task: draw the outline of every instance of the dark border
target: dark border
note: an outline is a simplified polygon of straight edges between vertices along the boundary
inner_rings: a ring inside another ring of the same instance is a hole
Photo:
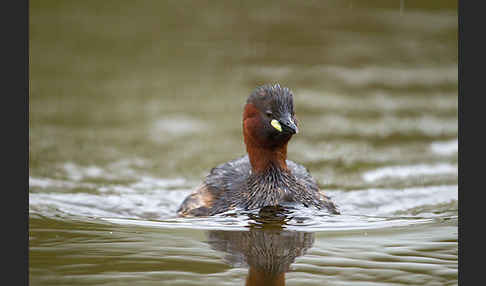
[[[463,231],[463,205],[464,201],[463,196],[464,192],[463,181],[463,151],[462,149],[463,145],[463,115],[462,117],[463,109],[463,97],[464,93],[463,76],[463,46],[464,42],[463,39],[464,35],[463,30],[464,7],[460,0],[458,0],[458,7],[457,11],[458,15],[458,283],[464,280],[463,273],[463,245],[462,241]]]
[[[25,241],[27,246],[25,252],[25,258],[26,256],[25,264],[26,274],[23,282],[25,285],[29,285],[30,276],[29,267],[29,121],[30,109],[29,105],[30,85],[30,73],[29,66],[30,62],[29,29],[30,17],[29,0],[24,0],[21,2],[23,5],[23,14],[25,18],[22,21],[25,26],[23,28],[23,32],[25,30],[23,46],[24,62],[25,69],[23,78],[25,82],[24,94],[25,116],[24,114],[25,124],[25,139],[23,148],[26,150],[26,155],[24,160],[25,164],[25,184],[24,191],[25,196],[24,201],[26,201],[25,214],[25,227],[27,230]]]
[[[28,156],[29,152],[29,104],[28,100],[29,96],[29,4],[28,0],[2,2],[1,15],[2,42],[0,46],[2,50],[2,95],[2,135],[1,139],[2,145],[2,155],[3,170],[2,174],[3,220],[2,240],[4,252],[2,254],[6,267],[3,273],[7,274],[2,277],[3,284],[16,285],[28,285],[29,281],[28,263],[29,259],[29,226],[28,222],[29,214],[29,205],[28,200],[29,188],[28,184],[29,176]]]
[[[6,88],[3,92],[3,97],[12,101],[4,105],[4,128],[2,142],[6,143],[3,151],[8,159],[4,161],[4,177],[7,181],[2,191],[6,207],[4,213],[4,226],[3,237],[7,236],[4,246],[7,250],[4,257],[10,270],[4,271],[8,276],[1,279],[12,285],[29,285],[29,194],[29,53],[29,0],[5,2],[2,8],[5,20],[3,24],[4,31],[2,40],[4,63],[3,67],[4,71],[3,82]],[[9,103],[14,103],[14,107]]]

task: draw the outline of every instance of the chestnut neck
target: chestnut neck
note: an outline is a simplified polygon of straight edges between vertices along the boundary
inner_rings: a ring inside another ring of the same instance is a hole
[[[246,148],[248,153],[249,159],[254,173],[260,173],[265,171],[273,167],[283,170],[288,170],[286,162],[287,150],[287,144],[277,148],[269,149],[271,148],[260,147],[252,145],[247,144]]]
[[[253,173],[261,173],[274,167],[275,167],[281,170],[288,170],[286,162],[287,154],[287,146],[288,140],[281,142],[267,142],[261,138],[263,137],[261,133],[263,129],[263,123],[260,114],[254,105],[250,103],[246,104],[243,116],[243,130],[244,140],[251,165]]]
[[[262,269],[258,269],[252,266],[250,266],[246,280],[245,286],[285,286],[285,271],[277,274],[271,273],[267,273]]]

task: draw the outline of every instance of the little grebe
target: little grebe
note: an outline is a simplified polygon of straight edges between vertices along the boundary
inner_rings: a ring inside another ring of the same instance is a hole
[[[248,98],[243,113],[243,135],[248,155],[233,160],[213,168],[202,184],[191,194],[185,199],[177,211],[179,216],[209,216],[235,209],[253,210],[268,206],[276,206],[288,203],[300,203],[306,207],[313,206],[319,209],[324,209],[333,214],[339,214],[335,204],[322,192],[305,167],[287,159],[287,144],[291,137],[298,132],[293,107],[293,93],[288,89],[277,84],[258,87]]]

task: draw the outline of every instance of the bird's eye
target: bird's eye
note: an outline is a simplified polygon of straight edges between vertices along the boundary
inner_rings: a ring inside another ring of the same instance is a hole
[[[267,111],[265,112],[267,116],[272,116],[273,115],[272,111]]]

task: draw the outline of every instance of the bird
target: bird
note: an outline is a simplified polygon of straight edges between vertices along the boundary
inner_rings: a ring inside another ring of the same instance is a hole
[[[331,214],[340,214],[337,205],[319,187],[316,181],[304,166],[287,159],[287,146],[291,138],[299,132],[298,124],[294,111],[293,93],[289,88],[281,86],[277,83],[264,85],[256,87],[248,97],[243,112],[243,137],[247,153],[245,155],[214,167],[196,189],[184,199],[177,211],[178,217],[192,217],[211,216],[233,210],[257,210],[267,207],[279,207],[283,205],[299,205],[309,208],[313,207]]]

